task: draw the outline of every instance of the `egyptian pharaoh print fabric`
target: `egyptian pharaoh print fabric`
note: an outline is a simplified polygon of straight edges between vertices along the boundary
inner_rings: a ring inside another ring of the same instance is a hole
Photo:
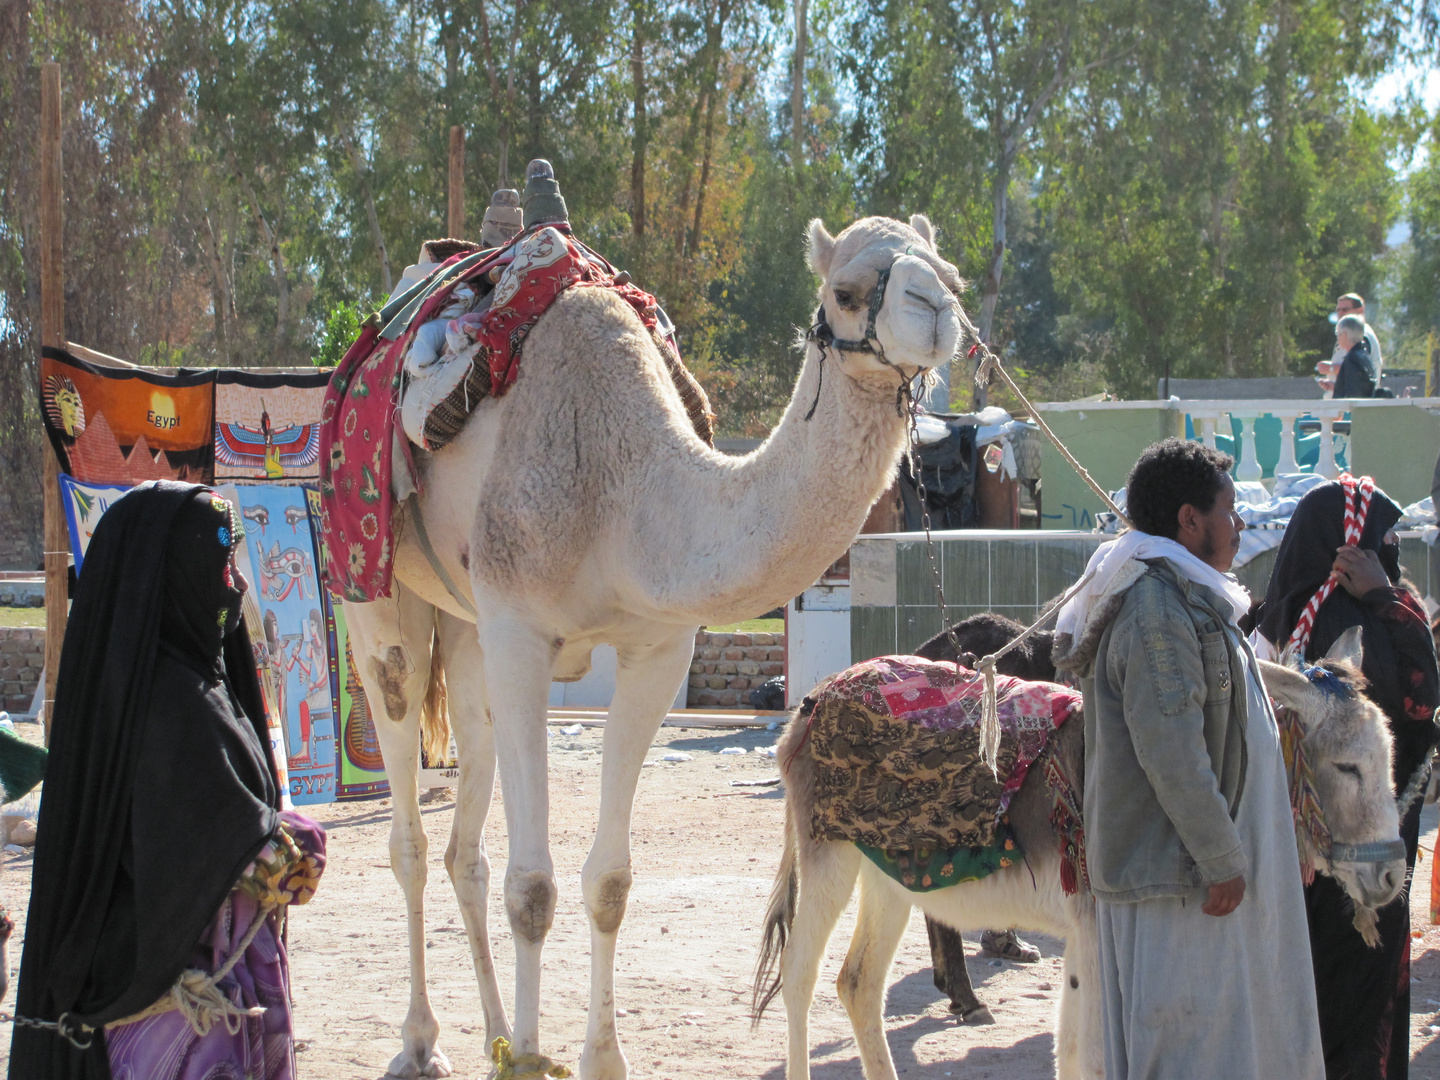
[[[329,372],[279,373],[222,370],[217,374],[214,398],[214,438],[215,476],[218,481],[289,483],[319,478],[320,417]]]
[[[1001,732],[997,777],[979,759],[979,725],[983,680],[967,668],[910,656],[887,656],[854,665],[820,688],[808,731],[817,772],[812,834],[818,840],[843,840],[884,850],[914,852],[924,849],[993,848],[1001,823],[1031,764],[1041,755],[1053,731],[1081,706],[1080,694],[1054,684],[1029,682],[1002,675],[997,678]]]
[[[61,465],[61,471],[84,483],[134,485],[148,480],[171,479],[201,483],[211,483],[213,450],[212,425],[216,371],[180,369],[170,374],[141,369],[103,367],[83,361],[64,350],[48,347],[42,350],[41,405],[44,424]]]

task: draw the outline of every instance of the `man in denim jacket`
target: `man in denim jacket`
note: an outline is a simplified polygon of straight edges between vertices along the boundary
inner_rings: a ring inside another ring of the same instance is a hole
[[[1233,459],[1197,443],[1169,438],[1142,453],[1127,482],[1127,513],[1135,527],[1095,553],[1087,570],[1094,578],[1060,613],[1055,646],[1056,665],[1079,674],[1085,699],[1086,753],[1084,803],[1089,878],[1096,901],[1106,1065],[1109,1080],[1264,1077],[1268,1080],[1319,1080],[1324,1074],[1298,859],[1277,730],[1252,652],[1235,624],[1250,606],[1247,592],[1229,574],[1243,525],[1234,511]]]

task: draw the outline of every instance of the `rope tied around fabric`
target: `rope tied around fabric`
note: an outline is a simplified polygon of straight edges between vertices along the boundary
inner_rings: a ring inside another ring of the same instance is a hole
[[[573,1075],[568,1068],[555,1062],[549,1057],[538,1054],[513,1054],[510,1041],[502,1036],[497,1036],[492,1043],[491,1056],[495,1069],[494,1080],[540,1080],[545,1077],[563,1080]]]

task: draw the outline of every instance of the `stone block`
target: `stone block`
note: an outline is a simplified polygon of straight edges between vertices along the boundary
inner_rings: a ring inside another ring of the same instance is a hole
[[[730,647],[722,650],[722,658],[728,661],[737,661],[745,658],[744,649],[735,647]]]
[[[762,646],[747,648],[745,651],[745,659],[752,661],[764,661],[769,659],[769,649]]]
[[[751,635],[751,644],[757,646],[768,646],[774,643],[774,635],[769,633],[756,633]]]
[[[705,666],[703,663],[696,661],[691,664],[689,669],[692,674],[705,674]]]
[[[783,661],[785,658],[785,650],[783,646],[769,649],[767,659],[774,661]]]
[[[759,674],[761,670],[761,664],[752,660],[746,660],[739,662],[736,666],[736,670],[738,674],[746,676],[754,676]]]
[[[784,664],[779,662],[768,662],[760,665],[760,673],[767,678],[778,676],[784,674]]]
[[[703,674],[694,674],[689,677],[688,685],[693,688],[704,688],[707,684],[707,680]]]
[[[695,637],[695,644],[697,648],[708,645],[709,641],[709,636],[707,632],[702,630],[697,630]]]
[[[716,690],[723,690],[726,684],[726,680],[723,676],[717,675],[712,676],[708,676],[706,680],[706,684],[709,689]]]
[[[739,703],[739,695],[738,691],[730,690],[726,690],[716,694],[717,700],[716,704],[721,707],[736,707]]]
[[[702,661],[715,661],[721,659],[721,649],[711,646],[700,649],[699,656]]]
[[[738,691],[745,691],[749,689],[751,685],[750,680],[744,677],[737,677],[729,680],[729,688]]]
[[[737,633],[730,636],[732,646],[745,647],[751,645],[751,635],[746,633]]]
[[[38,669],[44,665],[44,654],[41,650],[40,652],[27,652],[24,657],[27,665]]]
[[[710,644],[715,647],[724,648],[730,644],[730,635],[721,633],[712,633],[710,636]]]
[[[718,695],[712,692],[707,691],[697,694],[692,701],[686,701],[696,707],[714,707],[719,705],[719,700]]]
[[[714,665],[716,674],[719,675],[733,675],[737,673],[737,662],[726,660],[718,662]]]

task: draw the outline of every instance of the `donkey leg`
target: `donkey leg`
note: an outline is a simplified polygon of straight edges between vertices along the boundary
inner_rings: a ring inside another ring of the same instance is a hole
[[[1101,1027],[1098,940],[1092,903],[1088,897],[1068,899],[1071,916],[1071,928],[1066,938],[1056,1041],[1057,1080],[1105,1080],[1103,1032]]]
[[[392,822],[389,841],[391,867],[405,896],[410,960],[410,1003],[402,1029],[403,1050],[388,1065],[387,1076],[405,1080],[450,1076],[452,1068],[438,1047],[439,1025],[428,998],[426,983],[424,901],[428,844],[418,804],[418,776],[421,708],[428,680],[435,610],[397,582],[394,598],[366,604],[347,604],[346,613],[361,681],[371,706],[392,797]]]
[[[484,840],[484,829],[492,801],[496,754],[486,695],[481,655],[475,625],[441,612],[438,624],[446,670],[449,709],[459,762],[460,778],[450,840],[445,855],[446,868],[456,893],[469,940],[485,1019],[487,1048],[498,1035],[510,1039],[511,1031],[497,979],[488,930],[488,895],[491,868]]]
[[[808,1015],[825,950],[835,926],[852,893],[862,856],[852,844],[836,842],[814,842],[808,838],[808,820],[799,834],[799,885],[795,918],[780,959],[781,991],[787,1014],[788,1037],[787,1080],[809,1080]]]
[[[862,864],[860,875],[860,898],[854,934],[837,982],[838,995],[852,1023],[865,1077],[869,1080],[896,1080],[895,1068],[885,1033],[883,1011],[886,982],[894,956],[909,920],[911,905],[897,901],[893,890],[886,887],[884,878],[874,866]]]
[[[695,628],[687,629],[651,646],[619,648],[616,690],[608,714],[603,738],[601,792],[597,832],[581,874],[582,890],[591,928],[591,981],[587,1031],[579,1072],[583,1080],[625,1080],[629,1067],[620,1046],[615,1026],[614,959],[619,928],[625,913],[631,882],[631,815],[644,757],[693,659]]]
[[[962,937],[959,932],[927,914],[925,919],[931,952],[934,986],[950,998],[950,1012],[959,1016],[968,1024],[982,1025],[995,1023],[991,1012],[975,995],[966,964]]]

